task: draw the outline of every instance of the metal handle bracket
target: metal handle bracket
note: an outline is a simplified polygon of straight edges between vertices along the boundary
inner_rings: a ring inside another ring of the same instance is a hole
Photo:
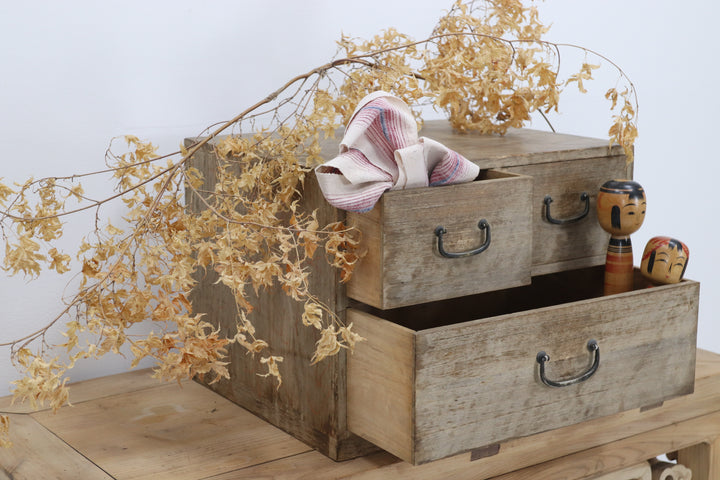
[[[584,210],[577,216],[565,219],[557,219],[552,216],[550,210],[550,204],[554,201],[550,195],[546,195],[544,199],[545,209],[545,217],[550,224],[563,225],[580,221],[588,215],[590,208],[590,203],[589,196],[585,191],[580,196],[580,201],[585,203]]]
[[[550,387],[564,387],[580,383],[588,379],[595,374],[599,367],[600,361],[600,352],[598,343],[594,340],[589,340],[587,344],[587,349],[594,354],[594,358],[593,363],[589,369],[578,377],[562,380],[554,381],[547,378],[545,372],[545,365],[550,359],[549,355],[544,351],[540,351],[536,356],[536,360],[539,365],[540,373],[540,378],[542,383]]]
[[[459,258],[472,256],[483,252],[490,246],[491,240],[490,225],[485,219],[481,219],[478,224],[478,228],[482,231],[485,230],[485,239],[484,243],[475,249],[463,252],[447,252],[444,248],[443,239],[443,235],[447,234],[447,230],[442,225],[435,228],[434,233],[437,237],[438,250],[441,256],[448,258]]]

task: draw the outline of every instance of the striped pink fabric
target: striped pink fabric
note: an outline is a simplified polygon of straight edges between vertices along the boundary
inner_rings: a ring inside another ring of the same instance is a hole
[[[409,108],[402,100],[385,92],[376,92],[365,97],[357,107],[348,125],[337,157],[316,168],[316,174],[320,187],[329,203],[338,208],[350,211],[363,212],[371,210],[384,192],[390,190],[468,182],[474,180],[479,173],[479,167],[452,150],[433,140],[423,137],[418,138],[417,125]]]

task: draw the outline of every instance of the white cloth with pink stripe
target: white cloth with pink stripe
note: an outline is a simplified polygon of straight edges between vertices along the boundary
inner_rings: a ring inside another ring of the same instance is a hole
[[[417,123],[407,104],[400,99],[383,91],[379,91],[366,96],[356,108],[346,128],[338,156],[315,169],[319,185],[325,197],[332,206],[349,211],[362,212],[370,211],[386,190],[392,190],[468,182],[473,180],[479,175],[479,167],[456,152],[433,140],[418,136]]]

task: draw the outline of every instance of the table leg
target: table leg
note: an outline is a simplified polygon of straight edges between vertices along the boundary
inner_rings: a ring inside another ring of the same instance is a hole
[[[678,451],[677,459],[679,463],[687,467],[691,470],[693,480],[713,480],[720,479],[720,436],[708,442],[704,442]]]

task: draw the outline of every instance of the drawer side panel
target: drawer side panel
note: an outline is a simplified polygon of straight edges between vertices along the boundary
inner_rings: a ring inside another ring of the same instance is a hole
[[[348,355],[348,377],[347,381],[348,415],[348,428],[353,432],[408,462],[414,462],[414,391],[415,335],[413,331],[393,323],[380,320],[366,313],[351,309],[347,310],[347,322],[354,324],[353,328],[368,340],[356,345],[354,353]]]
[[[663,401],[668,398],[693,392],[699,284],[693,281],[676,285],[660,287],[428,330],[417,333],[416,410],[416,463],[422,463],[511,438],[524,436]],[[600,344],[601,362],[597,373],[585,382],[562,388],[550,388],[540,383],[535,356],[541,350],[548,352],[547,376],[553,380],[574,377],[587,370],[593,358],[585,346],[591,338]]]
[[[383,275],[383,230],[382,225],[383,213],[383,204],[382,200],[369,212],[365,213],[347,212],[347,224],[357,229],[360,233],[360,253],[362,257],[356,266],[346,288],[347,296],[369,304],[377,305],[382,303],[382,284],[380,280]]]

